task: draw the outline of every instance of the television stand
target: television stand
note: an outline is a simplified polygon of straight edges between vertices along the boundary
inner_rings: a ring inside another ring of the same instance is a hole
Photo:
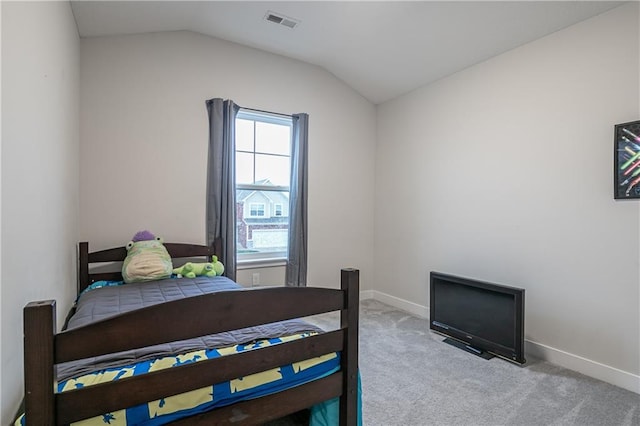
[[[487,360],[491,359],[495,357],[495,355],[477,348],[473,347],[454,339],[450,338],[444,338],[443,342],[470,353]]]

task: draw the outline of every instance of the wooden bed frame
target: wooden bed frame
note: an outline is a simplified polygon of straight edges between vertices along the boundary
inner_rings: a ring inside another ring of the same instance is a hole
[[[170,423],[174,425],[253,425],[279,418],[336,397],[340,397],[340,425],[357,425],[358,324],[359,270],[342,269],[340,289],[279,287],[220,292],[154,305],[71,330],[56,333],[56,305],[54,300],[31,302],[24,309],[24,364],[26,424],[40,426],[61,425],[192,390],[337,351],[341,351],[341,370],[331,375],[297,387],[259,398],[241,402]],[[307,316],[340,310],[340,329],[260,349],[221,357],[60,393],[54,393],[55,365],[68,361],[294,318]],[[79,243],[79,292],[95,280],[116,279],[119,273],[89,273],[89,263],[122,261],[126,255],[125,247],[88,253],[88,243]],[[217,251],[214,247],[164,243],[172,257],[210,256]],[[186,328],[176,324],[190,324]]]

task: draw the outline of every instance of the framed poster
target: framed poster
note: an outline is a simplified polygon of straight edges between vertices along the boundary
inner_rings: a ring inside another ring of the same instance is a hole
[[[640,198],[640,120],[637,121],[615,125],[614,144],[614,199],[625,199]]]

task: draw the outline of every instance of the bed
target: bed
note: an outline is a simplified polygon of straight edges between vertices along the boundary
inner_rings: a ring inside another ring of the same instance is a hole
[[[197,277],[191,281],[175,278],[146,283],[108,286],[91,290],[96,284],[121,280],[121,272],[97,271],[95,267],[121,262],[126,256],[126,247],[90,252],[88,242],[79,245],[79,279],[77,304],[67,319],[63,332],[56,333],[56,304],[53,300],[31,302],[24,309],[24,373],[25,385],[24,418],[27,425],[50,425],[83,424],[84,419],[102,418],[105,424],[127,424],[130,407],[144,407],[155,420],[143,424],[198,425],[261,424],[327,401],[339,400],[339,425],[358,425],[358,322],[359,272],[354,269],[341,269],[340,289],[282,287],[243,289],[224,277]],[[299,318],[339,310],[340,326],[330,332],[300,331],[292,325]],[[220,251],[219,247],[177,243],[164,243],[174,262],[207,258]],[[161,410],[190,395],[203,394],[217,400],[189,410],[181,408],[165,417]],[[241,342],[248,330],[271,328],[273,323],[280,328],[278,337],[247,335],[248,342]],[[210,348],[181,347],[184,342],[214,340],[226,335],[220,347]],[[158,294],[165,291],[170,295],[150,302],[138,302],[138,295],[147,292]],[[118,301],[117,315],[99,300],[100,293]],[[188,352],[157,355],[156,347],[176,351],[175,345]],[[82,381],[89,375],[99,376],[105,380],[88,383]],[[285,370],[298,377],[288,382],[284,380]],[[240,398],[228,399],[226,394],[239,394]],[[191,287],[199,289],[194,294],[184,290]],[[85,309],[89,299],[93,305]],[[275,375],[278,379],[263,379]]]

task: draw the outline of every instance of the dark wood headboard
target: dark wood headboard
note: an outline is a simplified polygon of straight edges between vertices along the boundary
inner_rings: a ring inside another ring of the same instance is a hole
[[[78,279],[78,295],[91,284],[96,281],[103,280],[110,280],[117,281],[122,280],[122,275],[120,270],[94,272],[90,272],[89,265],[96,263],[123,262],[127,254],[127,251],[125,246],[93,252],[89,252],[89,242],[80,242],[78,246],[78,254],[79,258],[78,265],[79,272]],[[163,243],[170,255],[172,259],[189,258],[203,258],[203,261],[211,261],[211,255],[217,255],[220,261],[224,263],[224,259],[221,259],[222,247],[222,239],[217,239],[212,246],[183,243]]]

